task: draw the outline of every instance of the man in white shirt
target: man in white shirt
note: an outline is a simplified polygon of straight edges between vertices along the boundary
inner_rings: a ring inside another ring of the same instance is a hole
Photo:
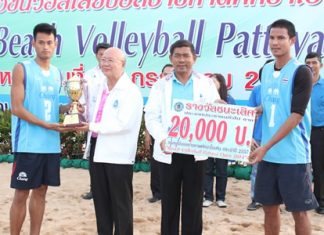
[[[100,67],[100,60],[105,50],[109,48],[111,46],[107,43],[98,43],[95,50],[95,55],[98,63],[97,65],[86,72],[84,78],[85,76],[85,81],[83,93],[83,97],[81,98],[81,102],[83,103],[86,108],[85,117],[87,121],[91,121],[94,114],[94,110],[96,102],[98,95],[98,91],[103,84],[104,84],[106,79]],[[91,189],[91,185],[90,187],[90,191],[85,193],[80,196],[84,199],[89,200],[93,198]],[[86,160],[89,156],[89,152],[87,150],[84,155],[84,157]],[[89,141],[90,137],[88,134],[87,138]],[[89,169],[90,171],[90,166]]]
[[[155,140],[153,157],[159,162],[161,185],[162,201],[162,212],[161,235],[179,234],[179,222],[181,213],[181,233],[198,235],[202,234],[202,212],[203,190],[203,178],[205,174],[205,165],[207,157],[201,156],[195,156],[187,154],[169,153],[165,150],[166,139],[168,135],[168,131],[171,126],[171,115],[172,107],[175,99],[184,99],[199,102],[213,102],[218,99],[220,99],[217,91],[214,87],[212,80],[199,73],[194,72],[192,68],[196,60],[196,56],[193,44],[189,41],[185,40],[178,40],[171,46],[169,58],[172,63],[175,71],[163,79],[158,80],[152,87],[148,101],[145,108],[145,118],[146,128]]]
[[[133,174],[133,166],[135,159],[138,138],[141,122],[143,110],[143,99],[140,90],[129,78],[125,71],[126,58],[124,53],[118,48],[110,48],[105,51],[100,63],[102,70],[106,77],[106,81],[100,90],[97,91],[98,95],[93,118],[88,124],[78,128],[81,131],[90,131],[90,163],[91,183],[97,223],[97,234],[114,234],[133,235],[133,188],[132,184]]]

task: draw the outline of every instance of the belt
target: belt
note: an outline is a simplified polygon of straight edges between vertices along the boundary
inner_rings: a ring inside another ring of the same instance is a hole
[[[312,129],[315,130],[324,130],[324,126],[312,126]]]

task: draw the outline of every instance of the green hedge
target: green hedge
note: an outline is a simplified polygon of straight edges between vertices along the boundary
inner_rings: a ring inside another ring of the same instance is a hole
[[[1,162],[5,162],[12,163],[13,162],[14,156],[9,154],[7,155],[0,155],[0,164]]]
[[[228,177],[234,177],[238,179],[250,180],[250,176],[252,168],[251,166],[245,166],[239,165],[235,164],[237,165],[229,165],[227,169]],[[89,164],[88,160],[82,159],[75,159],[61,158],[61,162],[60,164],[62,168],[78,168],[87,169],[89,168]],[[133,166],[133,171],[136,172],[150,172],[150,166],[149,162],[136,162]],[[8,154],[6,155],[0,155],[0,163],[5,162],[12,163],[14,159],[13,155]],[[214,172],[214,175],[216,175],[216,172]]]
[[[85,143],[85,134],[77,132],[69,132],[65,133],[61,133],[61,145],[62,155],[67,157],[61,158],[61,168],[68,168],[70,167],[87,169],[89,168],[89,164],[88,160],[82,160]],[[11,150],[11,131],[10,127],[11,123],[11,114],[9,110],[4,111],[0,111],[0,163],[3,162],[13,163],[13,155],[9,154]],[[148,172],[150,171],[149,156],[149,152],[145,149],[144,144],[145,135],[144,132],[145,128],[144,123],[144,117],[142,120],[139,136],[135,163],[133,167],[134,172],[140,172],[138,171]],[[250,180],[251,166],[242,166],[238,164],[228,166],[227,171],[229,177],[234,177],[238,179]],[[63,116],[61,115],[61,120],[63,120]]]
[[[69,159],[75,159],[82,160],[86,141],[86,137],[85,133],[75,132],[66,132],[60,134],[61,142],[61,150],[62,156],[66,157]],[[0,154],[11,154],[11,114],[10,110],[2,111],[0,109]],[[137,150],[135,162],[144,162],[148,161],[149,155],[149,151],[145,149],[144,143],[145,137],[145,131],[144,119],[143,117],[139,134]],[[73,163],[78,167],[81,163],[77,161]],[[60,122],[62,122],[64,117],[63,115],[60,115]]]
[[[0,154],[9,154],[11,151],[11,114],[9,110],[5,110],[7,111],[0,111]]]

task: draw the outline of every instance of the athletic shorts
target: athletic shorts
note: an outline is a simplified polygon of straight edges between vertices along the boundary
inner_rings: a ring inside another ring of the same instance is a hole
[[[14,161],[12,170],[11,181],[11,188],[20,189],[33,189],[38,188],[43,185],[54,186],[60,186],[60,154],[50,154],[28,153],[14,153]]]
[[[255,187],[255,201],[256,201],[265,205],[278,205],[284,203],[287,211],[294,212],[298,212],[310,210],[317,208],[318,204],[314,195],[312,192],[310,164],[280,164],[261,161],[258,166]]]

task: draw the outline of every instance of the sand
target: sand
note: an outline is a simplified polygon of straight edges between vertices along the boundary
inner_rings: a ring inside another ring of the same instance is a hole
[[[89,189],[89,176],[87,170],[81,169],[68,168],[66,169],[61,169],[61,187],[49,187],[46,201],[47,203],[41,231],[41,235],[76,234],[81,235],[92,234],[96,234],[96,225],[93,205],[93,201],[81,199],[80,195]],[[255,211],[247,211],[246,208],[250,200],[249,194],[250,182],[243,180],[237,180],[229,177],[226,201],[228,205],[226,209],[221,209],[214,205],[203,210],[203,235],[243,235],[241,234],[252,235],[263,234],[263,213],[262,209]],[[134,187],[134,235],[151,235],[160,234],[160,203],[148,203],[147,199],[151,196],[149,185],[150,179],[150,173],[134,173],[133,189]],[[9,234],[9,211],[14,190],[9,188],[10,180],[11,164],[5,163],[0,163],[0,235]],[[309,215],[311,219],[313,235],[324,234],[324,216],[311,211]],[[281,215],[282,222],[281,233],[285,235],[294,234],[294,224],[291,214],[283,209]],[[29,231],[29,216],[27,215],[21,234],[27,235]]]

